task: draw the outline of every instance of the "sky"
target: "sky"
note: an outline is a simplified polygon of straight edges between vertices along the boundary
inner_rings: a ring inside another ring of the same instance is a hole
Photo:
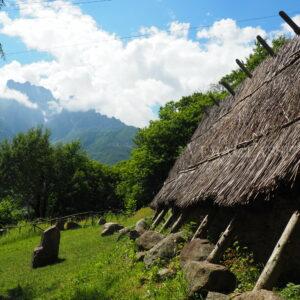
[[[0,62],[0,98],[12,99],[36,110],[36,105],[25,95],[6,86],[7,81],[11,79],[45,87],[50,90],[59,103],[53,110],[85,111],[91,109],[111,117],[115,117],[127,124],[142,127],[148,125],[149,121],[157,118],[157,108],[172,100],[176,101],[182,97],[197,92],[206,91],[223,76],[235,68],[235,58],[244,59],[250,54],[258,33],[269,40],[280,34],[292,34],[288,27],[278,15],[279,10],[284,10],[300,25],[300,2],[289,0],[232,0],[228,1],[218,0],[76,0],[69,1],[61,0],[50,1],[32,0],[8,1],[0,13],[0,41],[6,54],[6,60]]]

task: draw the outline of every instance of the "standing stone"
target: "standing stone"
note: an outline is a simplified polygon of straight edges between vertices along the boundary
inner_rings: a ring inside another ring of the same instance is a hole
[[[57,221],[55,225],[60,231],[64,230],[65,222],[65,220],[61,219],[57,220]]]
[[[142,219],[138,221],[135,226],[135,229],[139,234],[143,234],[148,228],[148,226],[145,220],[146,219]]]
[[[59,248],[60,238],[60,233],[59,229],[55,226],[53,226],[44,231],[42,236],[40,246],[36,247],[34,250],[32,262],[32,268],[36,268],[44,266],[55,263],[58,259]]]
[[[137,245],[140,250],[148,250],[150,249],[163,239],[164,237],[163,235],[154,231],[145,231],[136,241]]]
[[[197,238],[186,244],[182,250],[181,249],[180,258],[181,266],[182,266],[188,261],[205,261],[208,256],[214,248],[214,245],[209,242],[208,240],[204,239],[199,239]]]
[[[101,216],[98,221],[98,225],[104,225],[106,222],[105,218],[102,216]]]
[[[227,267],[206,262],[189,261],[184,265],[183,269],[190,287],[190,293],[192,294],[198,292],[206,292],[210,291],[215,292],[224,293],[226,294],[231,292],[235,290],[236,284],[236,280],[235,275],[226,268]]]

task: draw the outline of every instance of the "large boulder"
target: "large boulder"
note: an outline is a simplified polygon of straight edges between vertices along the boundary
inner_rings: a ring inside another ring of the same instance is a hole
[[[73,221],[68,221],[65,225],[65,229],[67,230],[71,230],[81,228],[81,227],[82,226],[77,223]]]
[[[163,239],[164,237],[163,235],[154,231],[145,231],[136,241],[137,245],[140,250],[149,250]]]
[[[127,236],[131,239],[134,240],[136,240],[140,235],[137,231],[132,229],[128,227],[125,227],[118,231],[119,232],[119,236],[118,239],[119,241],[122,237]]]
[[[208,240],[204,239],[195,239],[185,245],[182,250],[180,254],[180,258],[181,266],[182,266],[188,261],[205,261],[208,256],[214,248],[214,245],[209,242]]]
[[[101,216],[98,221],[98,225],[104,225],[106,223],[106,219],[102,216]]]
[[[148,266],[149,266],[155,263],[158,259],[162,262],[167,262],[172,258],[176,256],[179,249],[178,245],[181,243],[185,242],[185,238],[184,238],[182,233],[180,231],[179,233],[171,234],[169,235],[158,243],[152,248],[147,252],[144,258],[144,263]]]
[[[219,265],[206,262],[189,261],[184,265],[183,269],[190,287],[190,293],[192,294],[198,292],[212,291],[213,292],[225,293],[226,294],[231,292],[235,289],[236,285],[236,279],[233,273],[229,271],[226,267]]]
[[[256,291],[246,292],[242,294],[236,296],[231,299],[238,300],[282,300],[284,299],[277,294],[271,291],[263,290],[258,290]]]
[[[148,229],[148,225],[145,220],[146,219],[142,219],[138,221],[135,226],[135,230],[140,234],[142,234]]]
[[[230,297],[228,295],[215,292],[209,292],[207,295],[206,300],[230,300]]]
[[[59,248],[60,240],[60,231],[56,226],[52,226],[43,232],[40,245],[36,248],[34,250],[32,262],[32,268],[36,268],[44,266],[55,263],[58,259]]]
[[[114,234],[116,232],[117,232],[123,228],[125,227],[117,223],[109,222],[110,223],[105,223],[103,227],[103,232],[102,230],[101,236],[106,236]]]

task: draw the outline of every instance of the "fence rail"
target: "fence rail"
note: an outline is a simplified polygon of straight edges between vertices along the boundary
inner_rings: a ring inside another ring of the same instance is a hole
[[[95,218],[99,218],[99,217],[110,213],[117,214],[122,212],[122,210],[110,210],[108,211],[100,211],[96,212],[92,211],[73,214],[59,217],[51,218],[40,218],[22,225],[10,225],[2,227],[0,223],[0,236],[10,232],[10,230],[15,229],[19,229],[19,233],[21,232],[22,228],[27,227],[32,227],[33,231],[36,231],[36,229],[43,231],[43,229],[38,225],[45,224],[50,224],[52,225],[59,221],[81,221],[85,220],[86,221],[84,225],[85,227],[87,224],[88,219],[91,219],[91,222],[93,226],[95,223]]]

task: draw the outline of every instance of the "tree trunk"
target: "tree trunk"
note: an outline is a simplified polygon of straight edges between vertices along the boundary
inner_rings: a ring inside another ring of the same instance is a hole
[[[235,220],[235,218],[233,218],[225,230],[220,237],[217,243],[214,248],[210,254],[207,258],[207,261],[211,263],[218,263],[225,251],[228,245],[231,241],[232,239]]]
[[[284,261],[284,253],[289,241],[291,238],[294,231],[296,227],[299,222],[299,216],[300,214],[298,209],[292,215],[282,234],[275,247],[267,263],[258,280],[254,289],[255,290],[265,289],[270,290],[274,287],[280,275]]]

